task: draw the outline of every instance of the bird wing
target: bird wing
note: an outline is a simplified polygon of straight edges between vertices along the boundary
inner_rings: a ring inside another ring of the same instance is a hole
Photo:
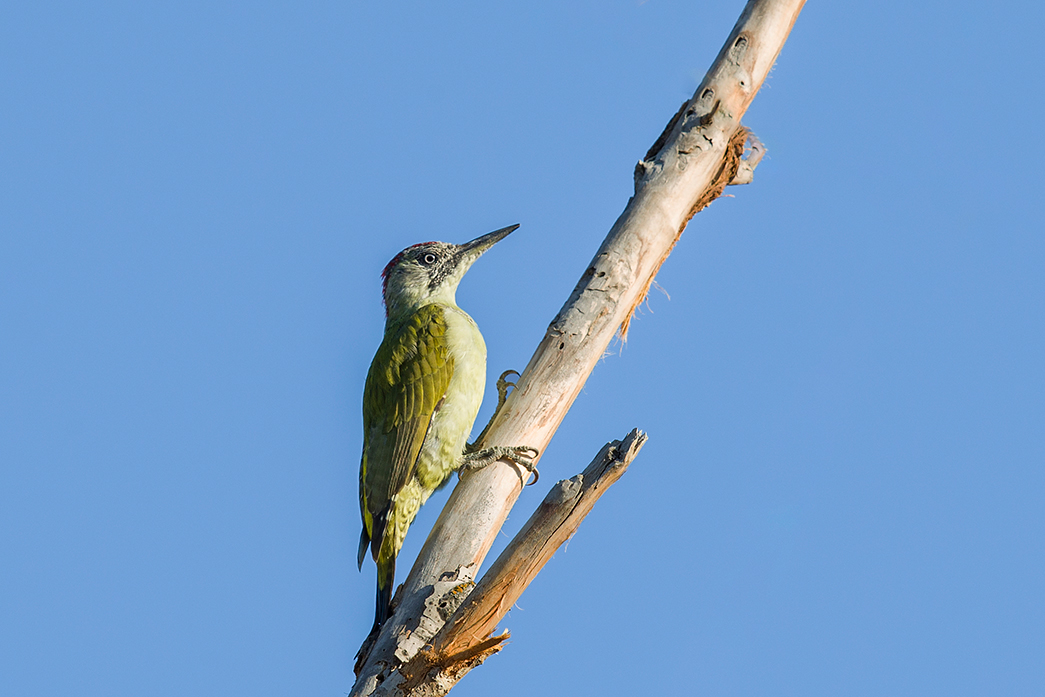
[[[372,552],[376,555],[380,548],[391,500],[408,481],[413,472],[432,419],[448,388],[455,364],[447,346],[445,309],[433,304],[419,309],[388,332],[371,365],[365,385],[363,402],[364,444],[360,475],[360,502],[364,525],[364,535],[375,541]],[[361,540],[360,563],[365,552],[365,542]]]

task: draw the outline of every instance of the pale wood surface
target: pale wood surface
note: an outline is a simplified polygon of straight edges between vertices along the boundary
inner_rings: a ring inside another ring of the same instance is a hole
[[[635,170],[635,192],[582,276],[571,295],[550,326],[486,438],[486,445],[527,445],[543,451],[616,331],[625,329],[635,307],[642,301],[655,275],[694,213],[712,201],[727,183],[749,180],[738,157],[746,136],[739,121],[765,79],[804,4],[804,0],[749,0],[738,22],[693,97],[685,103]],[[474,576],[519,494],[526,472],[503,460],[460,479],[397,596],[399,603],[359,670],[352,695],[368,695],[404,661],[410,660],[424,642],[414,636],[429,598],[442,577]],[[430,694],[423,685],[416,694]]]
[[[496,626],[560,546],[574,534],[582,521],[603,493],[623,475],[646,441],[646,435],[635,429],[622,440],[607,443],[583,473],[557,483],[477,585],[471,582],[469,576],[435,583],[435,592],[428,598],[421,624],[401,646],[410,649],[418,642],[428,644],[377,687],[372,697],[400,695],[443,695],[472,669],[499,650],[508,633],[492,636]],[[441,630],[433,637],[429,632],[433,619],[446,620]]]
[[[635,429],[622,440],[607,443],[584,472],[568,480],[559,481],[550,491],[538,508],[497,559],[431,643],[431,658],[436,661],[469,651],[491,635],[499,622],[561,545],[575,533],[581,522],[604,492],[621,477],[639,452],[647,439],[646,435]]]

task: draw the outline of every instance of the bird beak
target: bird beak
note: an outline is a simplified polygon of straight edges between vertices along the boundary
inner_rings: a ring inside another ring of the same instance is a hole
[[[469,258],[473,261],[483,254],[488,249],[519,227],[519,224],[515,224],[484,235],[469,242],[459,245],[458,250],[461,255]]]

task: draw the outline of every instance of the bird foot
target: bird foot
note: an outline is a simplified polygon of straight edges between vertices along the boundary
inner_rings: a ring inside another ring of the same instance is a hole
[[[461,468],[464,471],[477,471],[500,459],[507,459],[525,469],[534,475],[529,484],[535,484],[539,478],[539,473],[534,461],[540,453],[538,449],[527,446],[493,446],[495,447],[484,448],[465,454]]]

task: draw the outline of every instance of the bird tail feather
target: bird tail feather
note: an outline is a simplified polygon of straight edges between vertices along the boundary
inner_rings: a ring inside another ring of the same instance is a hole
[[[375,628],[382,626],[390,615],[390,608],[394,586],[395,564],[395,556],[390,556],[389,558],[379,560],[378,567],[376,601]]]
[[[367,550],[370,544],[370,537],[364,524],[361,533],[357,555],[357,565],[360,571],[366,555]]]

